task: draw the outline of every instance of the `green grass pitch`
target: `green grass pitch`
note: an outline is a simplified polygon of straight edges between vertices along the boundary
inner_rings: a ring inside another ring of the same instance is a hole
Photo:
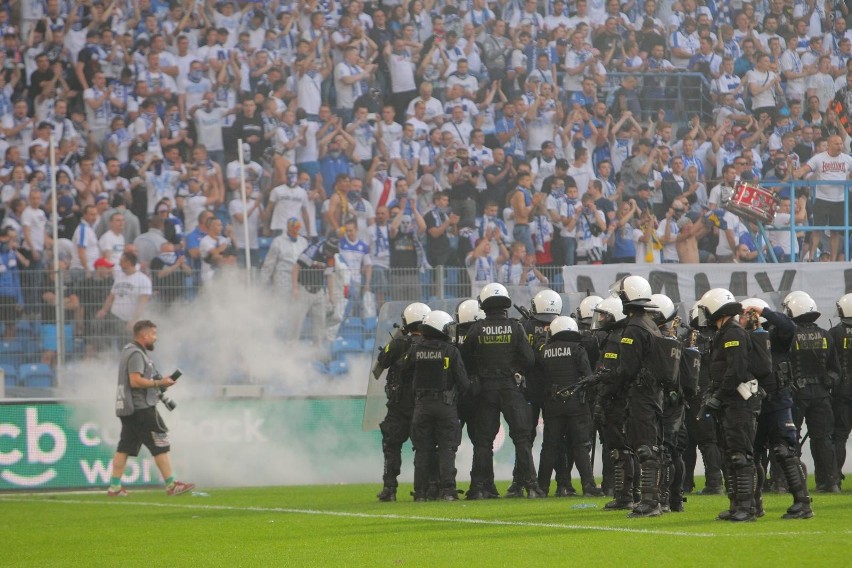
[[[488,501],[412,503],[409,484],[401,485],[397,503],[377,503],[378,485],[309,486],[202,490],[210,495],[167,497],[162,490],[137,490],[125,499],[109,499],[104,493],[0,494],[0,566],[363,566],[368,567],[395,566],[637,566],[849,566],[852,535],[852,493],[814,496],[815,519],[785,521],[779,518],[793,499],[788,495],[765,495],[766,517],[743,525],[714,520],[717,513],[728,505],[726,497],[689,495],[685,513],[671,513],[655,519],[628,519],[624,512],[603,512],[604,498],[501,499]],[[497,485],[504,492],[507,483]]]

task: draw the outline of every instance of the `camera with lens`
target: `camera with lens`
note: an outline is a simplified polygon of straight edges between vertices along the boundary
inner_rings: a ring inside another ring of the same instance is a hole
[[[166,389],[165,387],[160,387],[158,395],[159,399],[170,412],[174,410],[177,406],[176,402],[171,399],[165,395]],[[180,369],[176,369],[171,375],[171,378],[176,381],[182,376],[182,372]],[[162,374],[157,373],[153,378],[155,380],[162,380],[163,378]]]

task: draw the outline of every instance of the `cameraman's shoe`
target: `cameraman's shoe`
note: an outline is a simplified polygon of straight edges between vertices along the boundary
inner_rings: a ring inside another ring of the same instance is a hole
[[[378,500],[384,502],[391,502],[396,501],[396,487],[391,487],[385,486],[382,490],[377,496]]]
[[[189,492],[196,487],[194,483],[189,483],[178,481],[174,481],[166,490],[167,496],[175,496]]]
[[[522,485],[514,481],[507,490],[505,496],[507,498],[524,498],[524,489]]]
[[[125,488],[121,487],[117,490],[108,489],[107,494],[108,497],[127,497],[129,494]]]

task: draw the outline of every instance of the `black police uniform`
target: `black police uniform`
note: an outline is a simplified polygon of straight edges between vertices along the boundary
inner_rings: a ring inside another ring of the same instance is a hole
[[[779,468],[789,491],[794,495],[794,504],[786,513],[792,516],[810,516],[810,498],[806,485],[806,478],[800,461],[796,427],[792,415],[793,400],[790,388],[791,373],[790,368],[790,350],[797,326],[785,313],[765,309],[760,313],[765,319],[771,354],[772,372],[765,377],[759,377],[760,385],[767,394],[761,404],[761,412],[758,419],[754,447],[758,476],[755,500],[758,515],[762,512],[763,469],[767,451]],[[761,331],[753,331],[753,339],[758,338]]]
[[[702,398],[708,392],[710,385],[710,361],[713,333],[702,328],[695,336],[694,347],[700,352],[700,363],[698,379],[698,390],[694,396],[687,395],[687,406],[685,419],[688,441],[683,455],[685,472],[683,485],[687,492],[694,488],[694,471],[697,458],[696,447],[700,452],[704,463],[705,477],[705,486],[701,494],[722,494],[722,458],[717,439],[717,432],[715,419],[712,413],[702,409]]]
[[[401,454],[402,446],[411,434],[411,422],[414,411],[414,392],[410,377],[404,378],[405,356],[411,347],[423,339],[420,334],[400,334],[387,344],[378,356],[377,365],[388,370],[385,389],[388,398],[386,418],[379,424],[382,435],[382,448],[384,456],[384,467],[383,476],[384,488],[378,497],[383,500],[390,500],[395,497],[395,491],[398,485],[397,479],[401,469]]]
[[[514,444],[521,476],[530,496],[535,497],[539,495],[532,455],[529,410],[527,402],[514,377],[515,373],[524,374],[534,363],[534,354],[521,325],[508,317],[505,309],[485,309],[486,319],[473,323],[460,349],[465,361],[470,365],[469,374],[478,376],[481,391],[476,417],[473,469],[478,476],[471,479],[470,498],[486,497],[484,490],[493,483],[493,442],[499,430],[501,411],[508,424],[509,434]]]
[[[471,383],[472,387],[460,395],[457,405],[460,426],[459,431],[459,444],[461,441],[462,429],[466,429],[468,438],[472,444],[476,444],[476,414],[478,406],[479,380],[475,375],[469,374],[468,378]],[[469,329],[473,322],[457,325],[455,343],[460,350]],[[484,489],[485,497],[494,498],[500,496],[493,482]],[[481,474],[473,469],[478,463],[474,460],[471,466],[470,479],[480,478]],[[462,354],[462,360],[466,369],[471,367]]]
[[[603,445],[601,458],[603,469],[603,476],[601,488],[590,488],[594,497],[606,490],[612,490],[613,484],[613,463],[609,450],[604,443],[602,416],[592,414],[593,418],[592,427],[589,431],[589,447],[593,449],[599,432]],[[556,472],[557,488],[557,496],[561,488],[568,495],[576,494],[571,482],[571,472],[574,467],[573,448],[582,441],[573,441],[574,431],[570,428],[566,434],[564,445],[565,453],[564,466],[560,467],[560,462],[557,462]],[[597,367],[600,356],[599,341],[606,337],[606,332],[601,331],[595,332],[583,328],[588,327],[580,323],[580,331],[581,335],[580,344],[586,351],[590,366],[594,371]],[[589,407],[590,412],[593,412],[597,398],[595,389],[590,389],[586,394],[585,399]]]
[[[638,466],[634,468],[634,454],[628,446],[625,434],[625,426],[627,419],[627,387],[615,381],[615,371],[618,369],[622,334],[627,320],[621,320],[601,338],[600,358],[597,370],[607,372],[599,388],[599,393],[595,408],[595,415],[601,415],[600,422],[603,426],[602,433],[604,451],[609,451],[613,464],[613,493],[614,499],[605,505],[605,509],[632,509],[634,501],[634,473]]]
[[[548,388],[548,395],[544,404],[544,432],[538,472],[538,485],[544,492],[548,494],[552,472],[560,461],[566,434],[571,431],[571,438],[576,444],[570,448],[573,461],[577,466],[584,487],[595,487],[589,452],[591,448],[589,441],[592,424],[590,409],[584,398],[584,392],[566,399],[556,393],[561,390],[592,374],[586,351],[579,342],[580,334],[571,332],[563,332],[540,347],[536,352],[536,367]]]
[[[525,377],[523,393],[528,403],[529,412],[530,444],[532,446],[536,437],[539,420],[542,416],[545,402],[545,385],[540,372],[536,367],[531,367]],[[547,336],[547,323],[539,321],[533,317],[524,317],[519,321],[534,352],[545,343]],[[519,465],[520,461],[516,458],[515,465],[513,469],[513,482],[505,496],[523,496],[524,480],[524,474]],[[565,459],[559,461],[559,472],[561,473],[565,466]]]
[[[456,404],[458,389],[467,390],[470,384],[458,349],[446,340],[427,330],[424,339],[411,347],[406,357],[408,367],[412,371],[415,402],[411,428],[411,437],[415,452],[414,493],[415,502],[428,499],[430,468],[434,451],[437,446],[438,475],[441,497],[446,500],[457,500],[455,458],[459,440],[458,436],[459,422]]]
[[[622,336],[619,353],[619,362],[613,381],[627,389],[627,408],[626,435],[628,446],[632,448],[639,460],[641,501],[634,509],[630,516],[659,515],[659,479],[661,471],[662,414],[663,394],[661,386],[663,374],[655,370],[663,361],[658,359],[663,355],[655,348],[658,339],[662,339],[659,330],[649,315],[642,308],[625,306],[629,314]],[[673,377],[674,369],[673,365],[669,372]]]
[[[756,473],[753,448],[757,417],[760,407],[759,396],[752,396],[746,400],[736,391],[739,385],[755,378],[749,371],[749,360],[751,349],[751,339],[747,331],[740,326],[735,317],[730,317],[718,331],[714,337],[710,363],[711,393],[720,403],[719,411],[720,445],[725,457],[725,468],[729,481],[728,491],[731,501],[729,511],[721,513],[720,518],[738,521],[752,520],[756,512],[755,501],[755,481]]]
[[[852,326],[841,323],[829,330],[829,335],[834,344],[838,355],[840,371],[838,383],[832,389],[832,403],[834,418],[834,425],[832,438],[835,448],[838,485],[844,478],[842,471],[846,458],[846,446],[852,427]]]
[[[662,509],[677,512],[683,511],[683,491],[684,469],[683,453],[685,449],[687,438],[685,420],[685,399],[697,395],[697,385],[700,366],[700,355],[695,348],[684,349],[678,341],[680,352],[680,362],[677,381],[668,386],[665,391],[662,419],[663,436],[662,451],[662,469],[660,489],[660,497]]]
[[[814,474],[817,491],[827,491],[834,492],[838,482],[835,450],[832,440],[834,420],[830,389],[838,374],[839,366],[833,340],[826,331],[818,327],[815,323],[797,322],[794,340],[790,353],[790,360],[793,378],[794,396],[794,407],[793,414],[796,425],[799,430],[806,421],[810,439],[810,447],[814,462]]]

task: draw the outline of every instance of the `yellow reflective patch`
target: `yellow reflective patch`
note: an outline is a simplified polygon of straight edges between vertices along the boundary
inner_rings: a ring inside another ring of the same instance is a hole
[[[604,354],[604,358],[609,359],[616,359],[618,358],[618,354],[616,353],[608,352]]]
[[[389,350],[390,344],[387,344],[384,349],[384,352],[389,352]]]
[[[823,349],[827,349],[827,338],[823,338],[822,350]]]
[[[621,337],[621,343],[628,344],[632,345],[634,341],[632,338],[623,337],[622,339]]]
[[[449,369],[450,365],[450,358],[448,357],[444,357],[444,364],[443,369],[445,370]]]
[[[734,347],[738,347],[741,343],[737,340],[733,341],[729,341],[724,344],[724,348]]]

